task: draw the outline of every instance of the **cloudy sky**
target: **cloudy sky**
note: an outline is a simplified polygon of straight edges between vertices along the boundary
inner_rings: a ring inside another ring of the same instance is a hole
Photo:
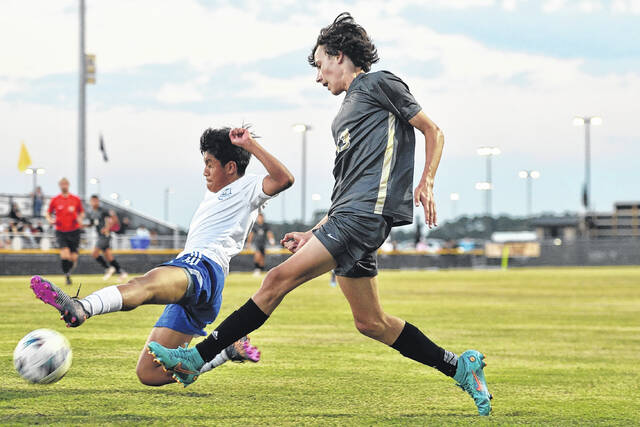
[[[525,183],[516,176],[521,169],[538,169],[542,176],[533,184],[533,211],[579,211],[584,169],[584,128],[572,126],[574,115],[599,115],[604,125],[592,128],[592,200],[597,210],[609,211],[615,201],[640,199],[640,30],[640,0],[483,0],[305,1],[87,0],[86,51],[97,55],[97,84],[87,87],[87,177],[100,177],[102,194],[118,193],[140,211],[162,217],[164,188],[171,187],[170,220],[186,226],[204,193],[198,138],[205,127],[252,123],[263,144],[286,163],[299,180],[284,196],[273,201],[267,212],[273,221],[300,217],[301,136],[290,129],[293,123],[304,122],[314,126],[309,135],[308,210],[327,206],[333,182],[331,171],[334,149],[329,127],[341,100],[314,83],[314,72],[305,61],[319,30],[342,11],[350,11],[372,36],[381,58],[374,70],[390,70],[405,80],[427,114],[443,129],[447,141],[435,187],[440,219],[484,211],[483,195],[473,187],[484,178],[484,162],[476,153],[477,146],[497,145],[503,153],[493,160],[494,213],[525,214]],[[75,191],[77,132],[78,5],[76,0],[4,0],[0,2],[0,147],[0,192],[22,193],[31,190],[31,180],[16,168],[20,141],[25,141],[35,166],[48,170],[40,179],[46,193],[55,194],[59,177],[68,176]],[[103,134],[110,160],[104,164],[98,150],[99,133]],[[421,172],[424,154],[417,154],[416,176]],[[452,191],[461,194],[455,208],[449,198]],[[249,170],[259,172],[262,168],[254,160]],[[419,139],[417,153],[423,153],[423,142]],[[313,193],[321,195],[321,201],[310,200]]]

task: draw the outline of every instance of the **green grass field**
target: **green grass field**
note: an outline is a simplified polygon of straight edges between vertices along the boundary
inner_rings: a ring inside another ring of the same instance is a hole
[[[252,341],[262,349],[264,359],[256,365],[227,364],[205,375],[186,390],[176,384],[154,389],[138,384],[134,369],[142,346],[162,307],[154,306],[94,318],[78,329],[66,329],[55,310],[32,297],[27,277],[0,278],[0,323],[0,366],[7,375],[0,386],[0,424],[116,424],[125,423],[166,425],[289,424],[358,424],[465,425],[472,424],[627,425],[640,423],[640,268],[570,268],[498,271],[384,272],[379,276],[381,297],[386,311],[411,321],[442,346],[458,353],[473,347],[487,354],[488,365],[485,371],[494,399],[492,416],[480,418],[471,399],[448,378],[434,370],[404,358],[395,351],[356,333],[348,306],[338,289],[328,287],[328,277],[320,278],[291,293],[263,328],[252,335]],[[13,370],[12,353],[17,341],[27,332],[42,327],[58,330],[69,338],[74,352],[74,363],[66,377],[56,384],[42,387],[25,383]],[[259,280],[247,274],[231,274],[224,292],[223,317],[244,302],[259,285]],[[82,285],[82,296],[104,285],[98,276],[75,277]]]

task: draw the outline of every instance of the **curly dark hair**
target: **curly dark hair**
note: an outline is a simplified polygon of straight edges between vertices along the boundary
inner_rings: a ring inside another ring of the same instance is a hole
[[[206,151],[213,156],[224,166],[231,161],[236,162],[237,171],[239,176],[243,176],[251,158],[251,154],[241,147],[233,145],[229,137],[230,127],[226,127],[215,129],[209,128],[204,131],[200,139],[200,150],[203,155]]]
[[[309,63],[312,67],[317,67],[314,56],[318,46],[322,45],[329,56],[336,56],[341,52],[349,58],[356,66],[361,68],[366,72],[370,71],[372,64],[379,61],[377,50],[364,28],[356,23],[353,17],[348,12],[344,12],[337,16],[332,24],[322,29],[317,39],[316,43],[307,59]]]

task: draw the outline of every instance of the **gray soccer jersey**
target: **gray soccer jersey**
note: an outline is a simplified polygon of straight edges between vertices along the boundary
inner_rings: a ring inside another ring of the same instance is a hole
[[[392,218],[394,226],[412,223],[413,216],[413,197],[412,192],[415,145],[414,128],[407,122],[422,110],[409,91],[408,86],[398,77],[387,71],[360,74],[351,83],[339,112],[333,121],[332,130],[337,152],[333,171],[335,180],[330,214],[340,212],[378,214]]]
[[[97,210],[89,209],[86,214],[89,220],[91,225],[96,227],[97,234],[101,234],[106,222],[106,218],[108,218],[109,214],[108,210],[99,206]]]

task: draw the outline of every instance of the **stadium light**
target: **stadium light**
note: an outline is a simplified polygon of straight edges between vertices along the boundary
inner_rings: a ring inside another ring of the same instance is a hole
[[[590,129],[591,125],[597,126],[602,125],[603,121],[601,117],[597,116],[576,116],[573,120],[573,126],[584,126],[585,130],[585,181],[583,191],[583,205],[588,213],[591,209],[591,178],[590,155],[591,148],[590,145]]]
[[[97,185],[97,193],[99,197],[101,194],[101,185],[100,187],[101,181],[96,177],[92,177],[91,179],[90,177],[89,183],[93,185]]]
[[[452,212],[452,218],[456,218],[457,216],[457,202],[459,201],[460,197],[459,193],[453,192],[454,193],[450,193],[451,206]]]
[[[37,175],[42,175],[46,173],[46,170],[43,168],[28,168],[23,172],[28,175],[33,175],[33,191],[34,195],[37,187]]]
[[[164,220],[168,222],[169,220],[169,195],[175,193],[175,190],[171,187],[166,187],[164,191]]]
[[[131,206],[131,201],[127,199],[128,200],[124,200],[123,202],[124,206],[128,206],[127,207]]]
[[[311,198],[312,198],[313,201],[320,201],[322,198],[320,194],[314,193]]]
[[[492,184],[489,182],[478,182],[475,184],[475,188],[476,190],[485,191],[490,191],[492,188]]]
[[[110,198],[117,202],[118,201],[120,196],[119,194],[114,192],[110,194]]]
[[[307,145],[307,140],[306,135],[308,131],[312,130],[312,128],[309,124],[298,123],[292,125],[292,130],[302,135],[302,170],[301,193],[301,222],[304,223],[306,218],[306,174],[307,176],[306,167]]]
[[[501,150],[497,147],[493,146],[482,146],[477,149],[477,155],[481,156],[486,157],[486,178],[484,183],[485,185],[480,186],[483,188],[478,188],[478,184],[476,184],[476,189],[486,190],[485,197],[485,208],[487,216],[492,216],[492,165],[491,161],[492,157],[501,154]]]
[[[528,218],[532,215],[532,180],[540,178],[540,172],[536,170],[521,170],[518,174],[519,178],[526,179],[526,212]]]

